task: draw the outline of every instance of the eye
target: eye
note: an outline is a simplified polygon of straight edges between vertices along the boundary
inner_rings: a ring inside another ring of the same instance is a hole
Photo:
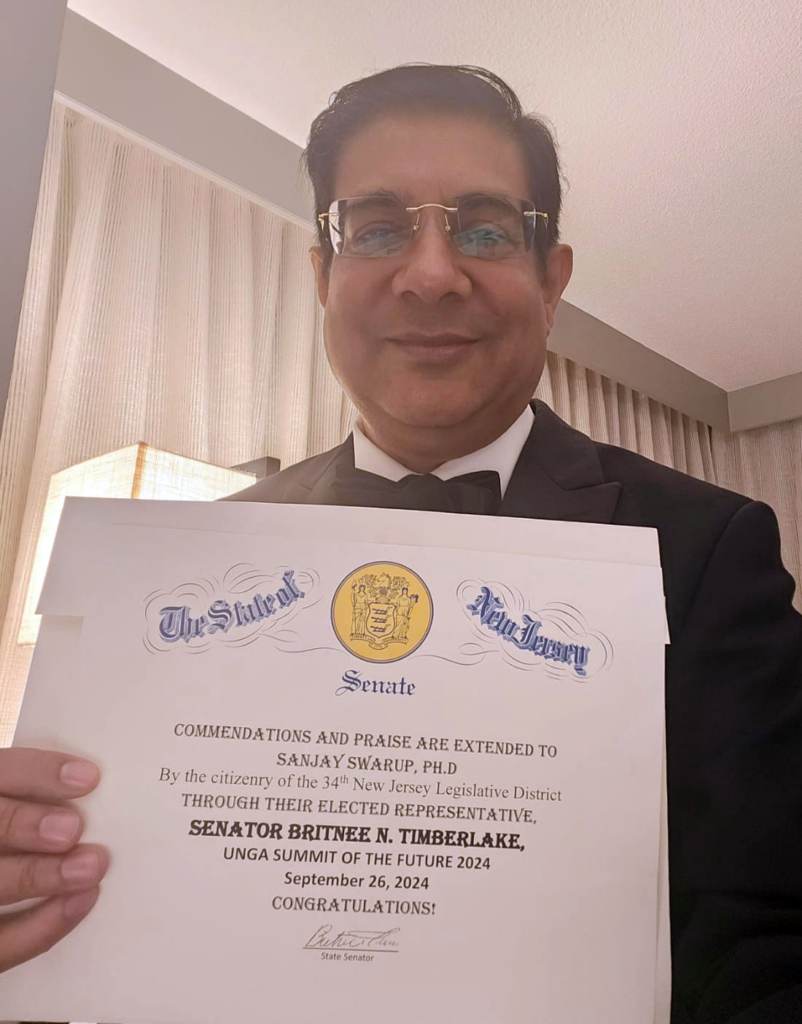
[[[382,225],[378,226],[374,226],[363,229],[356,235],[354,240],[362,242],[363,241],[368,240],[372,237],[381,236],[381,232],[397,232],[398,228],[390,225]]]
[[[478,228],[467,232],[468,235],[475,237],[478,242],[496,242],[505,240],[506,236],[499,232],[488,228]]]
[[[469,255],[473,255],[479,252],[487,252],[506,245],[508,240],[506,234],[488,227],[478,227],[461,232],[455,239],[459,249]]]

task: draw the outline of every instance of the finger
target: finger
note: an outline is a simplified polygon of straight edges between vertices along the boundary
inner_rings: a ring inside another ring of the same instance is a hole
[[[42,800],[57,801],[82,796],[92,791],[99,782],[100,774],[98,767],[90,761],[57,752],[22,747],[0,748],[0,794],[24,800]]]
[[[0,917],[0,972],[10,969],[45,952],[66,935],[87,915],[96,902],[99,891],[97,887],[64,896],[54,897],[34,907],[15,914]]]
[[[105,874],[109,864],[109,854],[103,847],[85,844],[75,848],[65,858],[52,854],[16,854],[0,858],[0,905],[5,906],[33,898],[46,897],[96,886]]]
[[[69,806],[31,803],[0,797],[0,842],[5,850],[20,850],[30,852],[65,853],[76,844],[83,830],[83,820],[80,814]]]

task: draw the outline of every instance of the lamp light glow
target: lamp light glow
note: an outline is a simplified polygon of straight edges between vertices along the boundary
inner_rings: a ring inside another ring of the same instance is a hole
[[[85,461],[55,473],[51,478],[17,642],[21,645],[36,644],[41,618],[36,612],[65,497],[94,497],[202,501],[216,500],[242,489],[255,481],[254,474],[221,467],[154,448],[144,443],[138,443]]]

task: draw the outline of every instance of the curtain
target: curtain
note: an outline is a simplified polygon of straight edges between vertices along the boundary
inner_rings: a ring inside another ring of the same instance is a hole
[[[802,612],[802,418],[730,435],[720,431],[713,431],[713,450],[717,476],[716,483],[767,503],[774,509],[779,522],[784,563],[794,577],[797,587],[794,597],[794,606]]]
[[[778,516],[784,563],[797,582],[793,605],[802,612],[802,419],[733,434],[713,428],[573,362],[550,352],[547,357],[547,366],[536,393],[564,419],[598,441],[617,445],[642,454],[657,462],[771,505]]]
[[[238,193],[55,101],[53,110],[0,453],[0,622],[0,745],[12,740],[31,652],[16,641],[50,475],[72,464],[139,441],[225,467],[265,455],[278,456],[284,466],[332,447],[346,436],[355,412],[329,371],[322,345],[322,317],[308,255],[314,231],[291,223]],[[620,445],[692,475],[769,502],[779,515],[786,563],[799,581],[802,546],[802,420],[733,435],[720,432],[551,352],[537,393],[564,419],[597,440]]]
[[[169,451],[228,467],[265,455],[278,457],[285,466],[338,443],[350,427],[352,408],[331,374],[321,345],[322,319],[308,254],[312,232],[56,101],[52,114],[0,454],[0,621],[4,621],[0,651],[0,744],[11,741],[32,649],[15,643],[50,476],[56,471],[93,456],[141,441]]]

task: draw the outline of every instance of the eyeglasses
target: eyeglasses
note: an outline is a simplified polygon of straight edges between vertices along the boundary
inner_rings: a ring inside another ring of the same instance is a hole
[[[320,214],[318,218],[322,228],[328,223],[328,236],[336,255],[348,257],[388,257],[397,254],[413,237],[420,228],[420,210],[436,206],[445,212],[445,230],[462,254],[485,260],[499,260],[522,255],[532,249],[538,217],[543,218],[547,227],[548,215],[535,209],[532,201],[485,194],[474,194],[459,198],[455,207],[431,202],[417,207],[405,207],[401,201],[390,196],[374,195],[333,200],[327,213]]]

